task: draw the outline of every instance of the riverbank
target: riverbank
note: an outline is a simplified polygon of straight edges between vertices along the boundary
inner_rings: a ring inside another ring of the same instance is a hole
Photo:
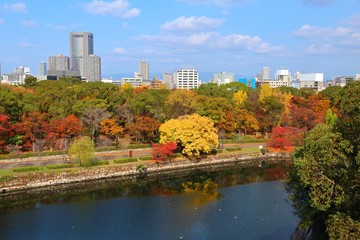
[[[104,179],[137,177],[146,176],[153,177],[151,176],[174,175],[184,170],[195,169],[193,170],[199,169],[217,168],[228,165],[251,166],[262,166],[262,164],[279,161],[286,161],[290,160],[290,156],[286,154],[274,153],[269,153],[265,155],[259,154],[233,155],[233,156],[217,158],[215,157],[211,157],[203,159],[199,162],[195,162],[188,160],[175,160],[169,163],[157,164],[149,162],[140,165],[138,164],[127,164],[116,166],[103,166],[83,168],[75,170],[64,170],[57,172],[36,172],[24,174],[17,174],[6,180],[0,183],[0,194],[3,196],[19,194],[30,189],[43,188],[62,185],[70,185],[90,181],[94,181]]]

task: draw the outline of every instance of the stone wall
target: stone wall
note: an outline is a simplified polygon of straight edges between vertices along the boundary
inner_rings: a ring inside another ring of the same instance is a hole
[[[68,184],[74,184],[87,181],[95,181],[95,180],[126,177],[146,175],[147,176],[163,174],[174,174],[183,170],[196,169],[217,168],[230,165],[249,166],[259,165],[259,167],[266,162],[285,160],[289,160],[291,156],[284,154],[270,153],[264,156],[260,154],[251,154],[217,158],[213,157],[209,157],[198,162],[186,160],[179,160],[161,164],[149,163],[143,163],[141,169],[138,168],[138,163],[130,164],[92,167],[75,170],[64,170],[60,173],[49,173],[39,172],[15,175],[12,179],[0,183],[0,195],[8,195],[17,194],[30,189],[47,187],[52,186]]]

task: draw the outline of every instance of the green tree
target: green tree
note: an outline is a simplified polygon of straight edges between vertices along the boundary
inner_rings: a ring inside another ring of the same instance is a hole
[[[95,150],[93,141],[89,138],[87,137],[83,137],[75,140],[71,145],[69,149],[69,154],[70,154],[73,161],[79,166],[90,166],[91,164],[95,159],[95,153],[94,155]]]
[[[195,91],[187,90],[174,90],[172,91],[171,91],[167,98],[165,102],[165,110],[167,118],[168,119],[173,119],[178,118],[178,117],[183,115],[192,114],[196,112],[196,102],[197,94]]]
[[[160,143],[173,142],[177,142],[182,148],[182,153],[187,155],[191,157],[196,157],[202,154],[208,154],[212,149],[217,147],[218,143],[218,137],[216,133],[218,131],[214,128],[214,124],[212,120],[206,117],[199,116],[198,114],[194,114],[190,115],[185,115],[176,119],[172,119],[166,122],[160,126]]]
[[[29,76],[25,78],[24,82],[24,84],[25,82],[24,87],[29,88],[36,86],[36,85],[38,81],[39,80],[35,77],[33,76]]]

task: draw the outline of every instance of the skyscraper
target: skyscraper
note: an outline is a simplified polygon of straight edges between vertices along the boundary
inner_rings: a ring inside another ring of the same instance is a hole
[[[84,58],[90,55],[94,55],[93,44],[93,34],[88,32],[71,32],[70,35],[70,70],[78,70],[80,71],[81,77],[85,78],[84,63]]]
[[[101,58],[95,55],[90,55],[85,57],[84,58],[84,71],[85,75],[84,76],[86,80],[90,82],[97,81],[101,81]]]
[[[47,66],[46,62],[43,61],[39,63],[39,66],[38,75],[42,76],[46,76],[47,74]]]
[[[174,79],[176,84],[176,88],[179,89],[186,89],[188,90],[193,89],[197,89],[199,85],[199,75],[197,71],[198,70],[192,69],[180,69],[182,70],[178,70],[174,75]]]
[[[148,62],[142,61],[139,64],[139,76],[144,80],[149,80],[149,66]]]

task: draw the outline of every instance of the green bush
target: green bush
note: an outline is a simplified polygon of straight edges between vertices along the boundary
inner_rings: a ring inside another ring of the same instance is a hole
[[[237,151],[241,151],[242,149],[242,147],[235,147],[231,148],[226,148],[227,151],[232,152]]]
[[[129,149],[136,149],[145,148],[149,148],[152,146],[149,144],[133,144],[129,146]]]
[[[144,161],[148,160],[152,160],[152,157],[150,156],[142,156],[144,157],[139,157],[139,160]]]
[[[42,169],[38,166],[27,166],[29,167],[23,167],[15,168],[14,167],[13,172],[25,172],[38,171]]]
[[[174,153],[172,157],[172,158],[176,158],[184,156],[180,153]]]
[[[113,163],[119,164],[133,162],[137,162],[137,158],[133,157],[135,158],[121,158],[113,160],[115,162]]]
[[[103,160],[99,161],[93,161],[91,164],[91,166],[98,166],[105,165],[109,165],[109,161]]]
[[[56,165],[49,165],[45,167],[48,169],[58,169],[71,168],[74,166],[70,164],[58,164]]]

